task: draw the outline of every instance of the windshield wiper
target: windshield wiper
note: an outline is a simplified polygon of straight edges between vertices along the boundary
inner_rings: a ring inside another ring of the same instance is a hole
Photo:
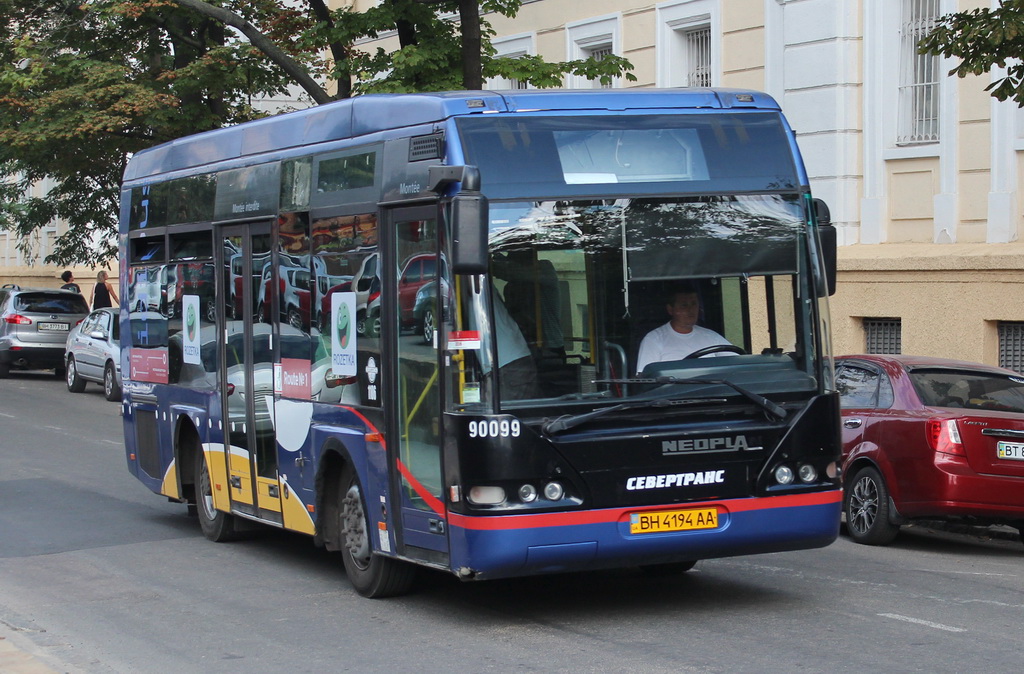
[[[574,415],[564,415],[552,420],[546,421],[542,426],[543,434],[552,434],[567,430],[608,414],[624,410],[646,408],[658,408],[678,406],[684,406],[727,402],[724,398],[683,399],[675,398],[660,398],[630,401],[585,413]]]
[[[688,379],[671,376],[660,376],[651,378],[633,378],[596,380],[595,383],[618,384],[684,384],[689,385],[714,384],[727,386],[748,399],[779,420],[785,419],[788,413],[784,408],[763,396],[748,390],[726,379]]]

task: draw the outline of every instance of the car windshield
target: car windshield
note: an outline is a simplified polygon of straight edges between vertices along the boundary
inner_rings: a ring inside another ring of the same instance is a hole
[[[947,407],[981,410],[997,410],[1024,413],[1024,377],[975,371],[940,369],[912,369],[909,375],[924,406]]]
[[[88,312],[88,306],[82,295],[67,293],[26,292],[16,295],[14,305],[16,311],[29,313],[66,314],[83,314]]]

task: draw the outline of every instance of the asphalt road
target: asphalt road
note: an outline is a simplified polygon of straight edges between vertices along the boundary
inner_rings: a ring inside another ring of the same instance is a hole
[[[1018,672],[1024,651],[1019,635],[1024,606],[1024,546],[1014,541],[911,528],[885,549],[855,545],[844,537],[827,549],[701,562],[688,574],[656,579],[631,570],[464,584],[441,573],[425,572],[415,594],[376,602],[361,598],[349,586],[339,556],[315,549],[308,538],[270,531],[241,542],[217,544],[205,540],[183,505],[169,503],[145,489],[126,469],[118,404],[106,402],[97,386],[73,395],[52,375],[16,373],[0,383],[0,639],[44,671],[93,672],[599,672]]]

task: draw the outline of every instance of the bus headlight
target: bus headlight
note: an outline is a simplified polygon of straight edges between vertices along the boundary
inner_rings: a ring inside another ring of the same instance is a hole
[[[525,503],[530,503],[536,500],[538,496],[537,488],[530,484],[524,484],[519,488],[518,492],[520,500]]]
[[[496,486],[474,486],[471,487],[467,498],[469,502],[478,505],[496,505],[505,501],[505,492],[503,488]]]
[[[804,483],[812,483],[817,481],[818,475],[817,470],[811,464],[803,464],[799,466],[798,473],[799,479]]]
[[[549,482],[544,487],[544,496],[547,500],[556,501],[561,500],[564,495],[564,488],[557,482]]]
[[[779,465],[774,472],[774,476],[777,483],[781,485],[788,485],[792,483],[794,479],[794,474],[791,468],[785,465]]]

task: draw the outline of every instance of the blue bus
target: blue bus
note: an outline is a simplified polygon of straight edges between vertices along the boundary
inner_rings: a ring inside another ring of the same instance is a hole
[[[827,303],[835,278],[835,234],[825,204],[813,198],[793,133],[773,98],[751,90],[642,90],[467,92],[364,96],[179,139],[135,154],[124,174],[120,229],[123,413],[128,467],[150,490],[186,505],[211,541],[236,539],[257,524],[309,534],[318,545],[340,553],[350,582],[365,597],[407,592],[419,565],[447,571],[466,581],[615,567],[686,571],[701,559],[828,546],[838,535],[840,508],[838,405],[832,375]]]

